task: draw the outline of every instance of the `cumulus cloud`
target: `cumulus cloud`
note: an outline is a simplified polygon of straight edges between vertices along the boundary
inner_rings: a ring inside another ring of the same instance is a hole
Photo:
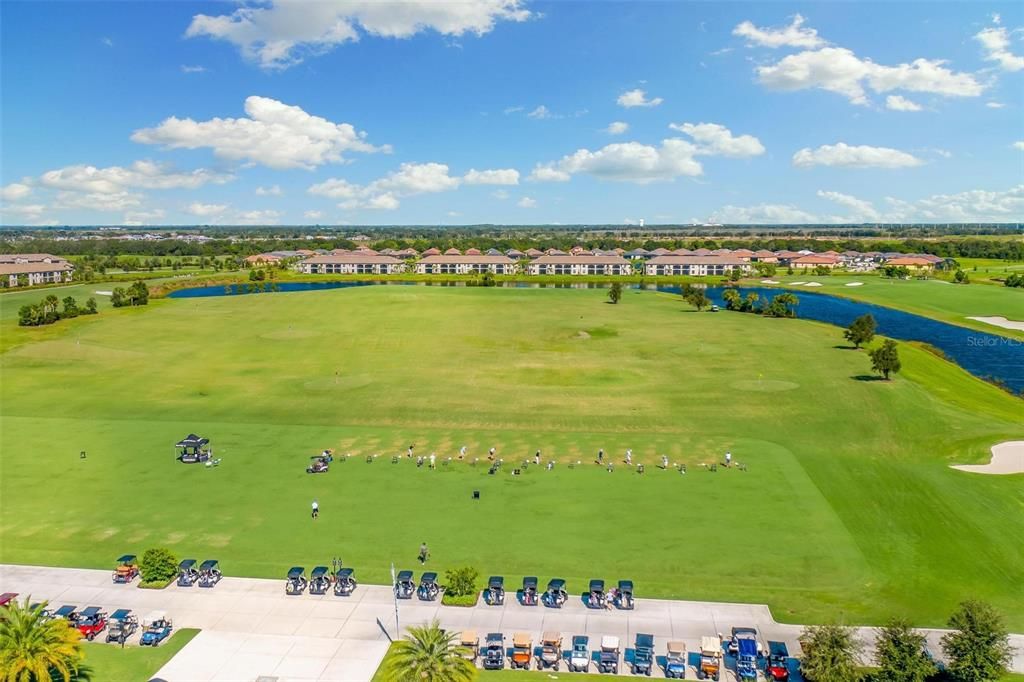
[[[836,222],[853,223],[864,222],[878,222],[880,219],[880,214],[870,201],[864,200],[851,195],[833,191],[825,191],[819,190],[816,196],[826,199],[851,210],[852,214],[848,218],[834,221]]]
[[[233,179],[232,175],[200,168],[193,171],[176,171],[168,165],[146,160],[139,160],[127,167],[115,166],[100,168],[89,165],[74,165],[45,172],[39,177],[40,184],[54,189],[70,191],[114,194],[130,188],[161,189],[194,189],[209,183],[222,184]]]
[[[47,208],[44,204],[22,204],[4,203],[0,208],[0,213],[3,217],[3,222],[10,222],[7,217],[14,216],[21,220],[28,220],[33,221],[37,220],[44,214]]]
[[[626,122],[618,121],[614,121],[607,126],[603,131],[612,135],[618,135],[627,132],[629,128],[629,124]]]
[[[197,202],[193,202],[186,207],[185,211],[193,215],[200,217],[209,217],[221,215],[229,208],[227,204],[206,204]]]
[[[374,146],[365,141],[366,134],[347,123],[334,123],[322,117],[310,115],[300,108],[267,97],[251,96],[245,100],[244,108],[248,118],[215,118],[205,121],[169,117],[156,127],[137,130],[130,136],[133,141],[145,144],[157,144],[169,149],[187,149],[210,148],[219,157],[236,161],[254,162],[274,169],[313,168],[328,163],[341,163],[348,152],[390,152],[390,146]]]
[[[307,190],[310,194],[343,200],[337,205],[346,210],[364,209],[381,210],[393,210],[399,208],[399,198],[428,193],[437,193],[456,189],[463,182],[460,178],[450,176],[448,165],[437,163],[402,163],[398,170],[365,185],[356,184],[340,178],[333,178],[311,186]]]
[[[162,221],[166,214],[163,209],[156,208],[156,209],[137,211],[130,211],[125,213],[123,221],[124,225],[143,225],[158,224]]]
[[[425,31],[433,31],[445,36],[455,37],[471,34],[480,36],[490,32],[499,21],[523,22],[534,16],[519,0],[461,0],[457,2],[438,2],[434,0],[332,0],[298,1],[273,0],[258,5],[246,4],[229,14],[213,15],[195,14],[185,33],[186,37],[208,37],[227,41],[237,46],[245,57],[268,69],[283,69],[301,62],[306,56],[322,54],[344,43],[358,40],[362,34],[386,38],[407,38]]]
[[[886,97],[886,108],[891,110],[905,112],[915,112],[922,111],[922,107],[918,104],[900,95],[891,95]]]
[[[989,108],[996,109],[1000,109],[1006,107],[1005,103],[1003,103],[996,101],[988,101],[985,106]]]
[[[664,139],[659,147],[632,142],[610,144],[596,151],[581,149],[552,163],[538,165],[531,175],[531,179],[542,181],[566,181],[572,175],[580,173],[588,174],[601,179],[639,183],[671,180],[679,176],[699,176],[702,172],[701,164],[693,158],[699,151],[697,147],[683,139]]]
[[[142,194],[124,191],[112,192],[86,192],[62,191],[57,194],[54,206],[60,209],[80,209],[105,212],[118,212],[137,207],[141,205],[144,198]]]
[[[825,166],[863,168],[898,168],[918,166],[923,163],[920,159],[906,152],[890,148],[864,145],[850,145],[840,142],[834,145],[822,145],[816,149],[804,148],[795,153],[792,160],[793,165],[799,167]]]
[[[760,83],[769,89],[783,91],[795,91],[817,88],[843,95],[852,103],[862,105],[869,103],[865,87],[882,94],[898,90],[936,94],[948,97],[976,97],[983,92],[984,86],[970,73],[950,71],[944,60],[917,59],[912,62],[888,66],[857,57],[851,50],[839,47],[826,47],[818,50],[804,51],[787,56],[776,63],[757,67],[756,72]]]
[[[0,189],[0,196],[5,201],[17,201],[26,197],[31,193],[32,189],[29,185],[22,183],[11,183]]]
[[[540,105],[526,114],[530,118],[541,120],[548,119],[553,117],[552,112],[544,105]]]
[[[753,206],[743,207],[728,205],[713,213],[708,219],[708,223],[731,224],[808,224],[821,222],[818,216],[800,209],[791,205],[781,204],[760,204]]]
[[[278,211],[274,210],[253,210],[247,211],[236,213],[231,221],[235,224],[244,225],[268,225],[277,224],[282,214]]]
[[[740,158],[756,156],[764,153],[765,148],[756,137],[749,135],[734,136],[730,130],[724,126],[719,124],[702,122],[697,124],[688,123],[678,124],[669,124],[669,128],[682,132],[692,137],[697,146],[695,154],[712,155],[717,155]]]
[[[755,26],[751,21],[745,21],[736,26],[732,33],[747,40],[748,44],[772,48],[789,47],[816,48],[825,45],[826,41],[819,37],[815,29],[803,26],[805,19],[801,14],[796,14],[789,25],[782,27],[773,27],[763,28]]]
[[[535,182],[566,182],[570,180],[571,176],[568,172],[555,168],[550,165],[538,165],[532,171],[528,179]]]
[[[504,190],[497,190],[492,193],[493,197],[500,200],[507,200],[510,195],[508,191]]]
[[[475,185],[518,185],[520,176],[519,171],[514,169],[498,169],[477,171],[476,169],[472,169],[464,175],[463,179],[466,184]]]
[[[886,197],[889,209],[886,221],[891,222],[1019,222],[1024,220],[1024,183],[1003,191],[981,190],[971,190],[953,194],[939,194],[914,201],[907,201]]]
[[[308,220],[318,220],[324,216],[323,212],[318,210],[308,210],[304,212],[304,218]]]
[[[1022,151],[1024,151],[1024,141],[1017,141],[1012,144],[1012,148]]]
[[[617,99],[617,104],[625,108],[646,107],[655,107],[663,103],[664,100],[660,97],[648,98],[645,90],[641,89],[634,89],[622,93]]]
[[[279,185],[274,185],[267,187],[260,186],[255,189],[255,194],[259,196],[281,196],[283,193]]]
[[[521,208],[536,208],[537,204],[536,200],[532,198],[524,196],[517,202],[517,206]]]
[[[982,30],[974,36],[981,44],[985,59],[997,63],[1002,70],[1014,72],[1024,69],[1024,56],[1014,54],[1010,48],[1010,32],[1004,27],[994,28],[990,27]]]

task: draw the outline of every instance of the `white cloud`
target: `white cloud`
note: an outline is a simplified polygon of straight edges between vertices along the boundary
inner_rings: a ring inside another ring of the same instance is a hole
[[[80,209],[105,212],[118,212],[137,207],[141,205],[144,198],[141,194],[124,191],[112,192],[88,192],[62,191],[57,194],[55,207],[62,209]]]
[[[868,222],[876,222],[880,221],[880,214],[869,201],[861,199],[851,195],[833,191],[826,191],[818,190],[817,196],[828,200],[850,209],[853,213],[849,217],[835,222],[851,223]]]
[[[1003,103],[996,101],[988,101],[985,106],[989,108],[996,109],[1000,109],[1006,107],[1005,103]]]
[[[16,201],[26,197],[32,192],[32,188],[29,185],[21,183],[10,183],[2,188],[0,191],[0,196],[5,201]]]
[[[276,184],[268,187],[258,186],[254,193],[259,196],[281,196],[283,193],[279,185]]]
[[[539,105],[527,114],[528,117],[533,119],[542,120],[552,118],[553,116],[549,109],[544,105]]]
[[[504,190],[497,190],[492,193],[493,197],[500,200],[507,200],[510,195],[508,191]]]
[[[466,184],[475,185],[518,185],[520,174],[518,170],[512,169],[498,169],[477,171],[476,169],[472,169],[464,175],[463,179]]]
[[[556,162],[538,165],[531,175],[531,179],[542,181],[564,181],[574,174],[583,173],[607,180],[641,183],[671,180],[679,176],[699,176],[702,172],[701,164],[693,158],[700,150],[689,142],[675,138],[663,140],[659,147],[633,142],[610,144],[596,151],[580,149]]]
[[[1010,33],[1005,27],[982,29],[975,37],[981,44],[987,61],[997,62],[1003,70],[1014,72],[1024,69],[1024,56],[1014,54],[1010,49]]]
[[[1024,141],[1017,141],[1012,144],[1012,148],[1022,151],[1024,151]]]
[[[324,215],[322,211],[316,210],[308,210],[304,212],[304,217],[308,220],[317,220],[321,219]]]
[[[504,109],[503,112],[506,115],[514,114],[522,111],[526,108],[522,106],[512,106]]]
[[[233,223],[241,225],[268,225],[277,224],[282,214],[278,211],[274,210],[254,210],[250,211],[240,212],[233,217]]]
[[[756,156],[764,153],[765,148],[756,137],[749,135],[734,136],[728,128],[719,124],[702,122],[698,124],[687,123],[679,124],[669,124],[669,128],[682,132],[693,138],[697,145],[696,154],[711,155],[718,155],[739,158]]]
[[[398,170],[365,185],[356,184],[340,178],[333,178],[309,187],[308,193],[335,199],[345,199],[338,206],[346,210],[364,209],[385,210],[393,210],[399,208],[399,198],[428,193],[437,193],[456,189],[463,182],[460,178],[449,176],[449,166],[439,163],[402,163]]]
[[[197,202],[193,202],[186,207],[185,211],[193,215],[200,217],[209,217],[221,215],[230,207],[225,204],[205,204]]]
[[[819,37],[815,29],[802,27],[806,19],[801,14],[796,14],[789,25],[779,28],[759,28],[749,21],[745,21],[735,27],[733,31],[733,35],[745,38],[749,45],[754,45],[772,48],[789,47],[816,48],[825,45],[826,41]]]
[[[4,222],[8,222],[6,217],[9,215],[17,216],[22,219],[35,220],[39,219],[48,208],[42,204],[19,204],[5,203],[0,208],[0,215],[4,215]]]
[[[332,178],[314,185],[308,188],[307,192],[311,194],[323,196],[331,198],[353,198],[362,190],[361,186],[339,178]]]
[[[538,164],[531,173],[528,179],[535,182],[565,182],[570,180],[571,176],[568,172],[554,168],[552,165],[542,165]]]
[[[204,73],[208,71],[208,69],[201,65],[186,65],[182,64],[180,68],[183,73],[187,74],[200,73]]]
[[[646,91],[642,89],[634,89],[623,93],[617,98],[617,104],[625,108],[646,107],[655,107],[663,103],[664,100],[660,97],[655,97],[648,100]]]
[[[886,108],[891,110],[905,112],[915,112],[922,111],[922,107],[918,104],[900,95],[889,95],[886,99]]]
[[[708,218],[707,222],[722,224],[778,224],[782,223],[795,224],[808,224],[821,222],[819,217],[791,205],[773,204],[761,204],[756,206],[742,207],[728,205],[715,212]]]
[[[206,36],[227,41],[237,45],[245,57],[257,62],[262,68],[286,68],[300,62],[308,55],[322,54],[341,44],[359,39],[362,34],[388,38],[407,38],[430,29],[444,36],[481,35],[490,32],[499,21],[523,22],[534,15],[517,0],[462,0],[458,2],[438,2],[434,0],[321,0],[314,2],[272,1],[256,5],[246,4],[230,14],[212,16],[200,14],[194,16],[186,32],[186,37]]]
[[[112,47],[115,45],[114,44],[113,40],[109,37],[102,37],[100,42],[104,45],[108,47]]]
[[[891,210],[886,217],[886,222],[1019,222],[1024,220],[1024,183],[1005,191],[973,190],[952,194],[941,194],[914,201],[907,201],[886,197]]]
[[[917,59],[910,63],[902,63],[896,66],[887,66],[859,58],[849,49],[838,47],[828,47],[813,51],[805,51],[787,56],[774,64],[756,67],[759,82],[770,89],[782,91],[794,91],[817,88],[843,95],[855,104],[868,105],[865,87],[882,94],[896,90],[931,93],[949,97],[957,96],[968,97],[979,96],[985,88],[972,74],[951,72],[946,66],[944,60]]]
[[[174,171],[168,165],[146,160],[133,162],[129,167],[114,166],[103,168],[87,165],[75,165],[45,172],[40,177],[41,185],[60,190],[97,193],[117,193],[129,188],[162,189],[195,189],[208,183],[221,184],[232,180],[233,176],[200,168],[193,171]]]
[[[834,145],[822,145],[816,149],[804,148],[795,153],[792,160],[793,165],[799,167],[825,166],[863,168],[898,168],[918,166],[923,163],[920,159],[906,152],[890,148],[864,145],[854,146],[840,142]]]
[[[536,208],[537,204],[536,200],[532,198],[523,196],[517,203],[517,206],[521,208]]]
[[[627,132],[629,128],[629,124],[626,122],[618,121],[614,121],[607,126],[603,131],[612,135],[618,135]]]
[[[133,141],[146,144],[158,144],[170,149],[184,148],[188,149],[209,148],[219,157],[239,161],[249,161],[277,169],[303,168],[310,169],[323,164],[343,162],[345,152],[390,152],[390,146],[375,147],[365,141],[366,133],[357,130],[349,123],[337,124],[318,116],[310,115],[298,106],[291,106],[267,97],[251,96],[244,101],[247,118],[216,118],[199,122],[186,118],[169,117],[156,127],[137,130],[130,136]]]
[[[165,210],[157,208],[157,209],[138,211],[130,211],[125,213],[123,221],[124,225],[138,225],[159,224],[166,215]]]

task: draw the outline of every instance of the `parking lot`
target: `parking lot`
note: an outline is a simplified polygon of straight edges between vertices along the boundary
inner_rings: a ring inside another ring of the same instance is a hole
[[[32,596],[33,601],[49,600],[52,608],[65,604],[132,609],[141,618],[152,610],[164,610],[177,627],[197,627],[203,631],[157,674],[168,682],[252,682],[260,675],[286,682],[368,682],[378,666],[395,631],[395,608],[390,586],[360,585],[351,597],[301,595],[285,596],[284,581],[225,577],[214,589],[170,587],[163,590],[143,590],[131,585],[112,585],[110,571],[1,565],[0,590]],[[635,611],[588,610],[580,596],[586,585],[568,586],[573,597],[560,609],[522,606],[515,601],[512,580],[504,606],[444,607],[437,602],[401,601],[398,609],[400,628],[440,619],[442,626],[452,630],[473,629],[482,638],[489,632],[503,632],[510,647],[514,632],[530,632],[536,647],[543,631],[560,631],[566,649],[573,635],[587,634],[594,648],[605,634],[620,637],[623,648],[630,649],[637,633],[653,634],[659,662],[669,640],[682,640],[691,652],[699,647],[701,636],[727,634],[734,625],[758,627],[761,640],[784,641],[793,655],[800,655],[797,638],[803,627],[775,623],[767,606],[757,605],[637,599]],[[1024,673],[1024,636],[1013,635],[1010,641],[1017,649],[1012,668]],[[939,630],[928,630],[931,651],[938,653]],[[874,631],[862,627],[860,637],[870,644]],[[652,677],[664,677],[657,666]],[[722,679],[735,679],[730,671]],[[686,677],[693,680],[692,668]]]

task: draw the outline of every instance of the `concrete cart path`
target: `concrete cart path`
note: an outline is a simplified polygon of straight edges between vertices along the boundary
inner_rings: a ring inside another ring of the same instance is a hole
[[[133,609],[141,619],[151,610],[164,610],[177,627],[197,627],[203,631],[156,675],[167,682],[252,682],[259,676],[277,677],[280,682],[367,682],[372,678],[390,643],[384,628],[393,636],[395,629],[394,603],[390,586],[360,585],[351,597],[301,595],[286,596],[282,580],[225,577],[214,589],[169,587],[162,590],[141,590],[134,585],[113,585],[110,571],[5,565],[0,564],[0,592],[16,592],[55,607],[65,604]],[[482,639],[487,632],[504,632],[510,645],[513,632],[531,632],[536,646],[543,630],[562,632],[566,648],[573,634],[588,634],[593,645],[604,635],[616,635],[628,649],[639,632],[654,634],[659,662],[670,639],[683,640],[691,651],[698,648],[701,636],[728,633],[733,626],[756,626],[763,640],[786,641],[792,655],[798,655],[801,626],[776,623],[766,605],[637,599],[635,611],[600,611],[588,609],[578,595],[561,609],[522,606],[515,601],[513,582],[504,606],[447,607],[415,600],[399,601],[399,618],[402,629],[438,618],[445,629],[474,629]],[[1024,673],[1024,635],[1010,637],[1016,653],[1011,668]],[[940,630],[925,630],[933,653],[939,654]],[[873,645],[874,629],[860,628],[861,640]],[[664,677],[657,668],[653,677]],[[735,679],[730,672],[723,679]]]

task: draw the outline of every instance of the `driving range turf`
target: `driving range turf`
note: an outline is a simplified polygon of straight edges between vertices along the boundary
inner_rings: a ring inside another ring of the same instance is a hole
[[[123,553],[166,545],[180,557],[219,558],[227,574],[282,578],[291,565],[328,564],[337,555],[365,582],[388,583],[390,563],[413,570],[418,545],[428,541],[433,571],[467,564],[516,584],[524,574],[564,578],[578,595],[591,577],[634,579],[639,596],[769,603],[779,621],[874,623],[901,614],[919,625],[940,625],[963,597],[985,598],[1004,611],[1013,630],[1024,628],[1024,495],[1020,476],[984,476],[950,470],[947,464],[986,462],[992,443],[1024,438],[1021,401],[912,345],[900,344],[904,370],[893,382],[870,381],[867,353],[844,349],[840,330],[824,324],[729,313],[697,313],[671,295],[628,290],[620,306],[609,305],[602,290],[533,290],[427,287],[369,287],[346,290],[154,301],[147,309],[113,310],[40,329],[20,329],[5,320],[3,335],[24,335],[0,356],[1,561],[105,568]],[[176,463],[172,444],[191,431],[210,438],[220,467]],[[466,444],[479,465],[456,461],[433,472],[402,456],[409,444],[444,460]],[[309,458],[327,447],[353,456],[323,476],[303,473]],[[592,462],[599,448],[618,461],[627,447],[648,472],[606,471]],[[559,462],[551,473],[532,466],[516,477],[512,465],[538,450]],[[726,450],[750,468],[708,471],[700,465],[720,460]],[[506,461],[501,473],[488,476],[485,455],[492,445]],[[661,453],[689,467],[687,475],[655,468]],[[312,499],[320,503],[320,519],[309,518]]]

